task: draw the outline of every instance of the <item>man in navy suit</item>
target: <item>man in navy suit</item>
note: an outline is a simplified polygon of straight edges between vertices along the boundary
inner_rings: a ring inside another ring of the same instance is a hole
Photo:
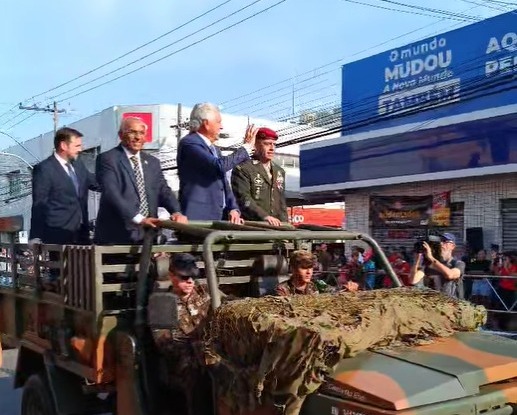
[[[29,244],[39,243],[56,244],[89,244],[88,190],[98,191],[98,187],[93,173],[89,172],[78,156],[82,149],[82,134],[75,129],[64,127],[57,131],[54,140],[54,154],[36,165],[33,170],[32,185],[32,201],[31,224]]]
[[[207,103],[202,103],[194,106],[190,116],[190,134],[180,140],[177,157],[178,173],[180,183],[179,198],[183,212],[192,220],[228,220],[234,223],[242,223],[239,208],[226,175],[231,170],[242,162],[249,160],[253,149],[257,129],[252,125],[247,128],[243,145],[232,154],[223,157],[219,148],[214,145],[222,128],[221,114],[217,106]]]
[[[97,179],[101,187],[101,199],[97,218],[94,242],[101,245],[116,244],[142,244],[144,233],[144,227],[155,227],[159,221],[158,217],[158,207],[164,207],[171,215],[171,220],[183,223],[187,223],[187,218],[181,212],[181,207],[165,179],[158,159],[141,151],[145,141],[147,126],[141,119],[132,117],[123,120],[119,130],[120,145],[98,156],[96,169]]]

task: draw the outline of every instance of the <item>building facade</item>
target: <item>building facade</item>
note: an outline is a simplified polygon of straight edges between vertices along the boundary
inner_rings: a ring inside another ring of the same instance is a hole
[[[342,115],[343,135],[339,138],[303,145],[300,154],[302,194],[317,200],[345,200],[348,229],[372,233],[385,247],[412,246],[416,239],[432,233],[455,232],[461,250],[467,244],[470,250],[489,249],[493,243],[505,250],[517,249],[517,76],[517,35],[515,31],[515,15],[507,13],[468,26],[348,64],[343,66]]]

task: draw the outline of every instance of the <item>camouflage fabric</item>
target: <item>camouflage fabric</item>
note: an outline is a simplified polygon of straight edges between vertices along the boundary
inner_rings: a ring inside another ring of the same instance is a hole
[[[166,363],[162,367],[163,371],[160,375],[165,382],[172,387],[180,387],[187,390],[190,380],[195,381],[192,377],[205,366],[202,361],[203,346],[202,339],[204,326],[209,312],[210,298],[206,285],[197,285],[188,299],[178,303],[178,327],[173,330],[162,329],[153,331],[154,340]]]
[[[306,396],[315,391],[322,383],[326,375],[331,373],[342,358],[352,357],[364,350],[401,345],[413,345],[452,335],[456,331],[477,330],[486,320],[486,311],[483,307],[445,296],[433,290],[409,288],[398,288],[388,290],[364,291],[355,293],[323,294],[314,296],[300,295],[281,297],[270,296],[229,302],[218,308],[207,326],[205,356],[207,364],[217,373],[219,393],[236,412],[251,410],[263,404],[274,402],[287,404],[286,415],[297,415]]]
[[[285,197],[285,171],[279,166],[272,162],[272,176],[268,175],[263,165],[258,160],[252,159],[237,166],[232,172],[232,188],[241,211],[241,216],[246,220],[262,221],[266,216],[272,216],[283,222],[288,222],[287,207]]]
[[[309,295],[318,294],[318,290],[316,286],[313,282],[308,283],[304,291],[302,291],[295,287],[291,279],[282,283],[278,284],[275,290],[277,296],[301,295]]]

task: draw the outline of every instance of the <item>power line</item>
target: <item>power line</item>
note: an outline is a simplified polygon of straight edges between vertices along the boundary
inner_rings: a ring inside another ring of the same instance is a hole
[[[489,1],[485,0],[484,1],[483,3],[471,0],[458,0],[463,2],[465,2],[463,3],[478,5],[476,6],[488,8],[494,10],[506,12],[509,10],[503,6],[497,6],[490,3]]]
[[[446,16],[449,18],[455,17],[462,18],[466,20],[477,21],[480,19],[480,16],[475,17],[462,13],[458,13],[445,10],[437,9],[421,6],[414,5],[400,2],[392,0],[377,0],[386,3],[396,5],[403,7],[425,11],[442,15]]]
[[[68,90],[60,93],[50,98],[50,99],[54,99],[93,83],[108,76],[120,71],[162,51],[178,43],[204,31],[209,28],[249,8],[264,0],[254,0],[254,1],[228,15],[225,16],[181,38],[131,62],[93,79]],[[248,17],[235,24],[221,30],[212,35],[206,37],[185,47],[164,56],[149,63],[139,67],[132,71],[100,84],[94,87],[94,89],[107,84],[147,67],[163,60],[179,52],[189,48],[229,29],[249,19]],[[281,1],[266,9],[251,16],[250,18],[258,15],[286,1],[287,0],[281,0]],[[59,101],[68,100],[91,90],[91,87],[90,89],[61,100]]]
[[[340,117],[349,109],[355,110],[350,114],[348,118],[355,119],[363,114],[367,114],[370,112],[371,104],[375,103],[378,99],[380,95],[376,94],[369,97],[365,97],[359,101],[355,101],[347,105],[341,105],[337,114],[335,110],[337,103],[326,110],[330,110],[330,114],[318,120],[321,122],[328,118],[330,124],[336,124],[336,117]],[[455,76],[463,75],[476,70],[480,69],[484,66],[476,64],[486,58],[482,55],[463,63],[455,68]],[[484,81],[487,77],[474,77],[461,85],[466,88],[463,93],[467,92],[478,84],[486,84]],[[287,127],[284,129],[278,131],[280,135],[292,135],[303,131],[299,131],[306,129],[306,126],[298,126]],[[387,117],[378,117],[376,118],[383,119]],[[348,124],[353,125],[352,120]],[[410,92],[411,88],[405,91]],[[366,107],[366,110],[361,109]]]
[[[10,138],[18,145],[34,158],[36,161],[40,161],[24,144],[17,139],[11,135],[3,131],[0,131],[0,134],[2,134]],[[9,153],[1,152],[0,153],[1,154],[5,155]],[[20,157],[15,155],[12,156],[17,157],[23,160],[25,160]],[[31,114],[32,117],[35,114]]]
[[[436,107],[436,102],[432,101],[423,106],[411,108],[409,110],[387,116],[375,116],[348,124],[315,133],[308,134],[297,138],[279,143],[276,148],[286,147],[295,144],[299,144],[328,136],[337,133],[349,133],[355,129],[380,122],[406,117],[432,109]],[[484,76],[477,79],[469,81],[469,88],[463,92],[461,99],[463,103],[479,98],[510,91],[517,89],[517,84],[504,88],[496,88],[506,86],[509,81],[513,81],[513,75],[509,75],[501,76],[500,79],[492,80],[488,82],[480,82],[479,79],[487,80]],[[437,118],[425,121],[419,124],[420,128],[438,119]],[[165,170],[176,170],[178,166],[162,169]],[[407,131],[416,130],[414,127]],[[451,104],[451,103],[441,106],[444,107]]]
[[[39,107],[35,105],[29,106],[31,107],[23,106],[21,102],[19,105],[19,109],[30,111],[43,112],[52,113],[53,115],[54,134],[56,134],[59,120],[59,114],[67,111],[64,109],[59,109],[56,102],[54,100],[52,107],[49,105],[46,107]]]
[[[355,113],[352,113],[352,116],[361,115],[362,111],[358,111],[361,109],[366,107],[366,112],[368,112],[368,108],[379,99],[379,93],[368,97],[365,97],[359,101],[355,101],[347,105],[342,105],[341,108],[343,112],[349,109],[353,109]],[[484,67],[483,65],[477,65],[477,63],[482,63],[486,56],[482,55],[461,64],[454,68],[454,76],[464,76],[470,72],[475,71]],[[331,122],[334,122],[335,114],[329,116]],[[468,86],[471,81],[469,81],[465,83],[464,82],[463,86]],[[406,90],[411,92],[411,89]],[[297,128],[295,127],[287,127],[290,128]],[[473,80],[476,81],[476,78]]]
[[[239,21],[205,37],[186,46],[176,50],[164,56],[121,75],[70,96],[69,96],[58,101],[59,103],[79,96],[120,79],[136,72],[161,61],[167,58],[192,47],[243,23],[278,6],[288,0],[282,0]],[[215,24],[226,19],[231,16],[263,0],[255,0],[255,1],[225,17],[179,40],[184,39],[202,31]],[[66,93],[79,88],[95,81],[95,79],[50,98],[52,99],[56,98]],[[128,66],[133,63],[130,63],[126,65],[102,76],[104,77],[123,68]],[[151,54],[153,54],[173,44],[178,43],[178,41],[161,48]],[[145,57],[132,62],[144,59]],[[11,119],[5,122],[9,122],[13,119]],[[0,118],[4,115],[3,113]],[[150,54],[145,56],[150,56]]]
[[[325,79],[319,81],[298,89],[296,90],[287,92],[277,96],[272,97],[268,96],[267,99],[243,108],[238,110],[241,112],[245,112],[258,106],[272,102],[280,98],[288,96],[290,97],[289,100],[291,100],[292,95],[296,92],[300,92],[320,85],[319,91],[323,90],[322,89],[321,85],[329,80]],[[269,105],[271,106],[262,107],[254,111],[260,111],[265,108],[269,108],[275,105]],[[314,93],[314,91],[310,91],[300,96],[305,96],[308,94]],[[337,84],[333,84],[329,86],[332,87]],[[285,102],[285,100],[280,102],[280,103]]]
[[[95,72],[132,54],[137,51],[142,49],[175,32],[219,9],[234,0],[227,0],[199,15],[153,39],[115,58],[92,69],[67,81],[31,97],[23,101],[28,101],[58,89]]]
[[[279,143],[276,147],[283,147],[288,145],[297,144],[324,137],[334,133],[349,133],[353,130],[367,125],[371,125],[375,123],[409,116],[431,109],[436,108],[436,103],[431,101],[428,105],[416,107],[400,113],[393,114],[389,116],[376,116],[343,126],[330,129],[325,131],[307,135],[290,141]],[[501,87],[508,84],[508,80],[512,80],[512,75],[507,75],[496,81],[491,81],[485,85],[478,82],[479,86],[470,87],[468,91],[462,95],[462,102],[467,102],[481,97],[488,96],[517,89],[517,84],[496,90],[496,87]],[[421,124],[428,124],[427,120]]]
[[[368,52],[374,49],[388,44],[395,40],[402,38],[431,26],[433,26],[447,20],[447,18],[443,17],[437,21],[402,34],[365,49],[359,51],[345,57],[332,61],[320,66],[304,72],[295,77],[298,78],[307,75],[311,75],[311,76],[298,82],[299,83],[305,82],[330,73],[341,68],[339,67],[314,75],[314,73],[322,69],[341,64],[347,59],[357,56],[363,53]],[[273,88],[278,91],[292,88],[292,85],[288,85],[279,89],[278,86],[286,83],[287,82],[292,82],[295,78],[290,77],[239,96],[222,102],[218,104],[226,110],[230,108],[240,107],[239,103],[228,106],[225,105],[267,90]],[[246,101],[249,102],[255,100],[262,99],[265,95],[261,95]],[[467,12],[480,6],[475,6],[462,11]],[[435,34],[436,32],[425,36],[419,39],[424,39]],[[458,23],[447,27],[451,29],[459,25]]]
[[[185,48],[181,49],[159,59],[130,72],[122,75],[99,85],[97,85],[91,88],[74,95],[70,97],[64,99],[59,102],[61,102],[67,99],[70,99],[74,97],[85,93],[109,83],[121,78],[122,77],[126,76],[144,68],[168,57],[180,51],[192,46],[193,45],[190,45]],[[344,59],[340,59],[329,64],[321,66],[324,67],[339,62],[340,62]],[[206,39],[214,36],[221,32],[217,32],[217,33],[210,35],[200,41],[202,41],[206,40]],[[271,8],[276,6],[277,5],[283,2],[280,2],[270,7]],[[228,27],[232,27],[242,22],[242,21]],[[422,29],[420,28],[413,31],[411,32],[413,32],[417,31]],[[390,41],[386,41],[381,44],[381,45],[389,42]],[[409,6],[404,4],[404,6],[408,7],[412,7],[413,6]],[[282,81],[279,83],[277,83],[277,85],[284,82],[286,81]],[[400,36],[398,37],[401,37],[406,35],[408,34],[404,34]],[[246,95],[250,95],[256,92],[255,90],[253,93],[248,94]],[[433,12],[437,10],[438,9],[433,9]],[[228,28],[224,28],[223,31],[228,29]],[[248,17],[250,18],[255,16],[255,15]],[[267,88],[263,88],[261,89],[266,89],[270,87],[265,87]],[[440,19],[445,21],[445,18]],[[438,22],[431,24],[433,25],[437,23],[439,23]],[[451,14],[447,12],[446,12],[445,14]],[[471,18],[473,18],[470,16],[466,16]],[[198,43],[200,42],[196,42],[194,44]]]
[[[356,0],[341,0],[350,3],[371,7],[384,10],[400,12],[409,14],[414,15],[418,15],[437,18],[437,14],[432,14],[426,13],[407,10],[402,9],[392,8],[385,6],[367,3]],[[472,20],[453,16],[449,16],[445,19],[453,20],[457,20],[463,22]]]
[[[227,0],[214,7],[179,26],[147,42],[117,57],[82,74],[72,79],[33,96],[30,98],[25,99],[21,102],[26,102],[60,88],[86,76],[99,70],[117,61],[122,59],[139,50],[169,35],[170,34],[179,30],[220,8],[233,0]],[[0,119],[14,110],[18,108],[18,104],[17,103],[0,115]],[[39,105],[41,103],[35,103]]]
[[[24,118],[16,123],[9,126],[8,129],[11,129],[20,124],[35,116],[38,113],[31,113],[30,115]],[[24,111],[19,114],[21,115],[27,112],[28,111]]]

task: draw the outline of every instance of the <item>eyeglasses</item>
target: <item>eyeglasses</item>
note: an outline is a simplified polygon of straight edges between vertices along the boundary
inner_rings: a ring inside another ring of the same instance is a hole
[[[137,130],[127,130],[124,132],[128,135],[137,136],[145,136],[146,134],[146,132],[145,131]]]
[[[187,281],[191,279],[192,278],[193,280],[193,277],[192,276],[182,275],[177,275],[177,277],[183,281]]]

